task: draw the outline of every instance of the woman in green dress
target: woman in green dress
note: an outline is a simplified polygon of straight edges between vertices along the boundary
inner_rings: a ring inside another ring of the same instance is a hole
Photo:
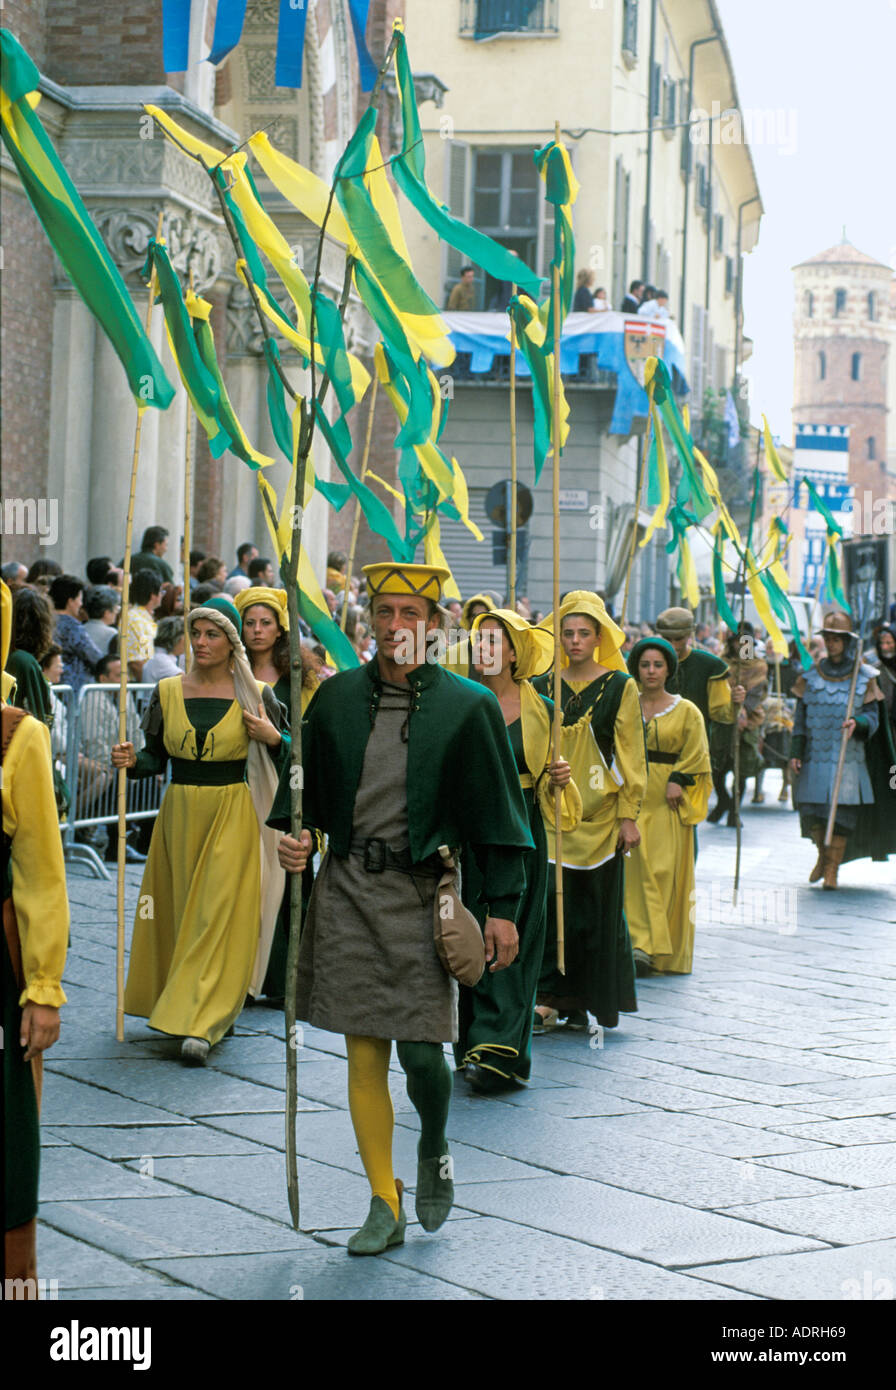
[[[269,686],[286,713],[291,709],[290,682],[289,623],[286,590],[254,585],[238,593],[233,599],[242,619],[242,634],[247,656],[256,680]],[[277,858],[278,833],[265,826],[262,831],[262,923],[258,958],[249,991],[250,999],[263,998],[268,1007],[282,1007],[285,994],[285,980],[289,933],[290,889]],[[302,715],[320,682],[303,650]],[[313,871],[310,863],[302,881],[303,906],[307,904],[313,885]],[[290,747],[288,714],[285,721],[284,744]]]
[[[240,616],[228,598],[216,595],[189,615],[193,662],[187,676],[163,678],[153,694],[144,719],[147,746],[137,754],[130,743],[114,745],[112,765],[130,769],[133,776],[156,776],[171,762],[172,781],[165,794],[150,845],[133,932],[124,1011],[148,1019],[150,1027],[183,1039],[181,1055],[187,1063],[205,1065],[210,1047],[226,1035],[242,1008],[257,956],[260,932],[260,830],[272,805],[285,746],[279,728],[282,710],[269,691],[254,680],[240,641]]]
[[[552,702],[537,693],[528,679],[549,669],[554,647],[550,634],[532,627],[515,612],[500,609],[478,615],[472,625],[474,668],[478,679],[494,693],[501,707],[519,774],[535,848],[525,855],[526,891],[517,921],[519,953],[512,965],[497,974],[487,971],[476,986],[459,990],[459,1038],[455,1046],[455,1060],[476,1093],[492,1094],[527,1083],[530,1075],[533,1008],[544,946],[548,849],[545,823],[554,827],[555,787],[563,788],[561,828],[572,831],[581,813],[581,802],[566,760],[550,761]],[[483,926],[489,906],[480,899],[483,882],[473,854],[463,855],[463,901]]]

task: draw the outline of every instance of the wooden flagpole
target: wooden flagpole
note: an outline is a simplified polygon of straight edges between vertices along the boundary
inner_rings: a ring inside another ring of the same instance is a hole
[[[138,407],[135,435],[126,526],[119,636],[120,666],[118,743],[127,741],[127,686],[128,682],[127,645],[129,618],[129,593],[134,511],[143,417],[147,406]],[[124,902],[126,838],[127,780],[126,769],[119,767],[117,789],[118,833],[117,868],[116,1039],[124,1041],[124,974],[125,906]],[[153,263],[149,284],[146,314],[146,335],[150,334],[156,286],[155,264]],[[161,240],[164,212],[159,210],[155,240]]]
[[[185,437],[184,505],[183,549],[184,553],[183,565],[184,583],[182,604],[184,625],[184,650],[186,655],[188,644],[188,627],[191,602],[190,585],[191,520],[192,506],[192,459],[193,435],[190,399],[187,394]],[[195,286],[192,267],[189,272],[189,287],[192,293]],[[187,661],[185,654],[185,666]]]
[[[740,769],[741,733],[740,718],[744,706],[737,706],[734,724],[733,775],[732,802],[736,833],[736,853],[732,903],[736,906],[739,885],[742,844],[742,827],[739,789]],[[749,519],[747,539],[743,557],[743,566],[740,625],[742,629],[746,619],[747,568],[747,552],[751,549],[760,478],[759,464],[761,436],[757,431],[757,446],[754,470],[753,494]],[[738,636],[738,648],[736,684],[741,685],[742,664],[741,645],[745,639],[742,631]],[[755,658],[755,642],[750,638],[751,661]]]
[[[561,382],[560,367],[561,345],[560,320],[560,283],[559,266],[554,264],[552,274],[552,293],[554,334],[552,440],[553,470],[553,604],[554,626],[554,707],[552,760],[559,760],[562,751],[561,736],[563,715],[562,706],[560,591],[559,565],[560,551],[559,525],[560,457],[560,404]],[[556,945],[558,970],[565,975],[565,943],[562,856],[562,789],[555,786],[555,879],[557,940]],[[559,122],[555,122],[555,142],[559,144],[560,136]]]
[[[355,513],[349,553],[347,564],[346,583],[343,600],[340,626],[344,633],[346,629],[347,613],[349,603],[350,581],[352,576],[359,532],[361,513],[360,499],[356,498]],[[364,446],[360,469],[359,478],[363,482],[369,458],[378,385],[378,374],[374,369]]]
[[[628,559],[622,605],[618,625],[623,629],[626,615],[632,570],[637,547],[638,524],[644,480],[647,470],[647,461],[649,457],[649,445],[652,416],[649,412],[645,434],[638,437],[638,474],[630,551]]]
[[[508,607],[515,612],[516,606],[517,563],[517,433],[516,410],[516,327],[514,317],[510,314],[510,350],[509,383],[511,491],[509,514],[507,518],[509,537],[508,562]],[[511,297],[516,294],[517,286],[511,285]]]

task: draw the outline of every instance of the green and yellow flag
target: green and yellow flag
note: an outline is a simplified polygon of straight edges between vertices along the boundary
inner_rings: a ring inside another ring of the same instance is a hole
[[[812,502],[824,519],[826,526],[827,560],[826,567],[826,581],[828,590],[835,602],[848,613],[852,611],[842,588],[840,566],[837,553],[837,545],[843,535],[842,529],[808,478],[804,477]]]
[[[64,270],[108,338],[125,371],[130,389],[140,410],[149,406],[166,410],[175,393],[150,342],[125,285],[77,191],[35,113],[40,75],[34,63],[12,34],[3,28],[0,32],[0,135],[21,179],[26,194]]]
[[[777,480],[787,483],[788,479],[788,474],[776,450],[769,425],[766,416],[762,414],[763,426],[764,448],[766,461],[770,471]]]

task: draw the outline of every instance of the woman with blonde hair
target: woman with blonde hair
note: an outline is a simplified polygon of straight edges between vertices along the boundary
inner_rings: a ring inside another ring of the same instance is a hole
[[[190,613],[189,630],[194,660],[187,675],[162,679],[153,694],[144,719],[146,747],[137,754],[130,742],[114,745],[111,762],[138,777],[159,775],[170,760],[172,776],[155,827],[144,872],[131,947],[124,1011],[147,1018],[151,1028],[183,1039],[181,1055],[186,1063],[205,1065],[210,1048],[226,1035],[241,1011],[253,975],[260,937],[260,831],[271,808],[286,745],[279,731],[283,713],[271,692],[254,678],[241,641],[241,617],[229,599],[218,594]]]

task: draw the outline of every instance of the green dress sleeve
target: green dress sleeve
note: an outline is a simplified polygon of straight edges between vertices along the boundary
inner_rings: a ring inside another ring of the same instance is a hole
[[[164,773],[168,761],[169,755],[164,743],[164,729],[161,702],[156,686],[141,722],[144,733],[144,746],[136,755],[137,761],[135,766],[128,769],[127,775],[132,778],[143,778]]]

